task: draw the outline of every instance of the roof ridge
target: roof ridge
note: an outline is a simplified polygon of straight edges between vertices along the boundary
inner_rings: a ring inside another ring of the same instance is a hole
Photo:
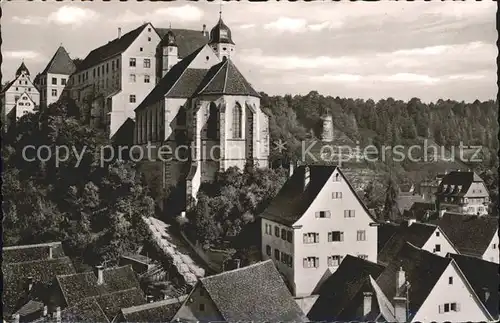
[[[64,256],[62,257],[52,258],[40,259],[27,261],[15,262],[9,263],[5,263],[5,266],[24,265],[27,264],[31,264],[45,262],[67,260],[71,260],[68,256]]]
[[[249,83],[248,82],[241,72],[233,62],[231,60],[231,64],[232,68],[234,68],[238,74],[242,77],[244,82],[241,82],[244,84],[242,84],[245,89],[245,92],[253,92],[251,91],[250,91],[245,83]],[[256,90],[252,88],[252,90],[256,92]]]
[[[242,267],[228,271],[227,271],[213,275],[200,278],[201,283],[202,282],[208,280],[209,280],[212,278],[218,277],[229,274],[241,271],[255,267],[263,265],[263,264],[272,263],[272,260],[270,259],[262,261],[243,267]]]
[[[224,62],[223,66],[226,65],[224,81],[223,88],[223,94],[225,94],[226,93],[227,81],[228,76],[229,72],[230,64],[230,60],[229,58]]]
[[[142,304],[121,309],[123,313],[123,314],[127,314],[134,313],[140,311],[158,307],[166,305],[171,305],[184,302],[185,299],[187,299],[188,295],[182,295],[182,296],[165,300],[161,300],[156,302]]]
[[[202,89],[198,91],[198,93],[202,93],[219,73],[220,73],[220,71],[223,66],[223,62],[219,62],[211,67],[212,68],[216,68],[217,65],[221,64],[218,68],[217,66],[217,71],[206,84]]]

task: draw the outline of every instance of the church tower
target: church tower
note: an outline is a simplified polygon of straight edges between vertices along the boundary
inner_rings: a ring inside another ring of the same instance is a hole
[[[168,31],[160,42],[158,46],[157,53],[157,84],[160,79],[164,77],[167,72],[179,61],[178,54],[178,48],[175,36],[170,28]]]
[[[220,15],[219,21],[212,29],[210,33],[210,39],[209,44],[214,51],[221,60],[229,58],[234,57],[235,53],[236,47],[231,37],[231,31],[227,25],[225,25]]]

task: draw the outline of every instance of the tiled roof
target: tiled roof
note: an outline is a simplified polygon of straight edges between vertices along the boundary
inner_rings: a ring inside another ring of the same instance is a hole
[[[207,69],[195,69],[187,68],[175,84],[166,95],[167,97],[172,98],[190,98],[194,94],[200,83],[203,79],[207,73]]]
[[[306,165],[297,167],[292,175],[283,186],[279,192],[266,209],[260,216],[266,219],[289,226],[293,225],[304,213],[315,199],[337,167],[335,166],[324,166],[315,165],[309,166],[310,172],[310,181],[304,191],[304,177]],[[349,182],[339,170],[344,179],[352,192],[361,204],[370,217],[372,217],[369,211],[359,198]]]
[[[97,278],[94,272],[87,272],[70,275],[60,276],[57,277],[58,282],[67,304],[69,306],[76,304],[81,300],[88,297],[94,297],[119,291],[127,290],[133,288],[140,288],[139,283],[130,265],[121,267],[104,269],[103,274],[103,279],[104,281],[102,285],[97,285]]]
[[[91,51],[82,62],[78,65],[78,71],[84,70],[96,65],[125,51],[136,39],[141,33],[148,24],[143,24],[137,28],[123,35],[119,38],[113,40],[106,44]]]
[[[132,289],[123,290],[115,292],[104,294],[99,296],[95,298],[100,307],[110,321],[120,312],[121,308],[124,308],[144,304],[145,302],[145,297],[142,291],[138,288],[130,288]]]
[[[411,225],[405,224],[401,225],[394,235],[389,240],[378,254],[378,262],[382,264],[387,264],[395,257],[396,257],[401,249],[407,242],[419,248],[423,247],[437,227],[437,226],[431,224],[415,223],[409,224]]]
[[[16,311],[15,313],[19,314],[21,317],[30,315],[37,312],[41,311],[44,307],[44,303],[39,301],[31,300],[29,300],[29,301]]]
[[[180,58],[184,58],[199,48],[207,44],[208,42],[208,37],[203,35],[202,31],[195,30],[179,29],[171,29],[175,36],[176,41],[178,48],[178,55]],[[165,28],[155,28],[161,39],[166,35],[169,29]]]
[[[136,111],[140,110],[157,102],[163,99],[174,86],[188,68],[191,63],[201,51],[205,47],[201,47],[173,66],[146,97],[141,103],[135,110]]]
[[[61,311],[61,321],[64,322],[93,323],[100,322],[110,322],[106,316],[97,302],[95,298],[88,298],[82,300],[77,304],[71,307],[66,308]],[[55,318],[51,316],[48,316],[35,321],[32,323],[57,323]]]
[[[42,73],[44,75],[48,73],[57,74],[61,74],[70,75],[77,69],[73,61],[67,52],[64,47],[60,46],[50,61],[47,65]]]
[[[391,300],[396,296],[396,279],[398,270],[401,268],[405,271],[407,280],[410,284],[409,295],[409,315],[410,319],[415,315],[432,290],[444,271],[451,262],[451,258],[442,257],[416,247],[406,242],[397,255],[384,270],[376,280],[376,282],[388,299]]]
[[[31,299],[46,296],[47,288],[58,275],[70,274],[75,272],[73,265],[68,257],[60,257],[62,258],[38,260],[5,264],[2,265],[3,275],[3,311],[7,314],[11,314],[25,304]],[[33,288],[29,295],[27,292],[27,283],[30,276],[33,280]]]
[[[127,308],[121,308],[121,315],[123,318],[122,322],[146,323],[161,322],[169,322],[174,316],[177,312],[181,306],[186,297],[186,296],[176,299],[172,299],[155,302]]]
[[[30,75],[30,73],[28,69],[24,63],[24,60],[19,67],[16,72],[16,77],[20,75],[23,71],[26,72],[27,75]]]
[[[250,84],[241,73],[230,59],[226,59],[226,60],[213,66],[209,71],[200,85],[196,95],[226,94],[224,95],[240,95],[260,97],[260,95]]]
[[[412,206],[407,212],[410,217],[419,221],[422,221],[425,217],[428,212],[432,212],[434,211],[436,207],[435,203],[429,202],[415,202]]]
[[[378,234],[377,232],[378,242],[378,246],[377,250],[381,251],[382,249],[389,240],[399,229],[399,225],[391,222],[387,222],[389,223],[380,223],[378,227],[377,226]]]
[[[60,242],[55,242],[53,243],[49,243],[29,245],[21,245],[3,248],[3,263],[13,263],[30,261],[48,259],[49,255],[49,250],[52,245],[52,258],[56,258],[65,257],[65,255]]]
[[[425,199],[420,195],[399,195],[396,200],[396,203],[400,213],[403,215],[404,211],[410,210],[414,203],[425,202]]]
[[[319,297],[311,309],[308,314],[308,318],[313,321],[352,320],[357,319],[354,311],[349,306],[354,298],[360,293],[362,294],[364,286],[369,283],[368,279],[370,275],[377,278],[383,270],[383,266],[349,255],[347,255],[342,262],[339,267],[321,286],[319,292]]]
[[[275,267],[272,261],[268,261],[260,262],[249,266],[200,279],[200,282],[209,295],[225,321],[233,322],[238,321],[305,322],[306,318],[286,286],[280,274]]]
[[[495,263],[472,257],[454,254],[449,254],[446,256],[453,258],[464,275],[489,312],[494,318],[498,319],[499,315],[499,292],[498,288],[500,284],[499,266]],[[484,297],[485,289],[489,292],[489,298],[485,301]]]
[[[19,77],[20,76],[16,76],[16,78],[6,84],[2,89],[0,93],[5,93],[14,83]]]
[[[438,190],[437,195],[442,196],[462,196],[467,193],[470,187],[473,182],[484,182],[475,172],[452,171],[444,176],[439,186]],[[458,186],[461,186],[460,190]]]
[[[461,254],[469,255],[478,257],[482,257],[498,229],[498,217],[484,216],[480,217],[476,216],[470,216],[462,214],[448,213],[444,213],[440,219],[432,221],[432,223],[437,224],[450,240]]]

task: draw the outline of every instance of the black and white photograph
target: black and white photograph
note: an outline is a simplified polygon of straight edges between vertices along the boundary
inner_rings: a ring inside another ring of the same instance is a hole
[[[140,1],[0,0],[0,94],[2,129],[2,323],[206,323],[421,322],[495,322],[499,321],[499,141],[497,1],[246,1],[214,0]]]

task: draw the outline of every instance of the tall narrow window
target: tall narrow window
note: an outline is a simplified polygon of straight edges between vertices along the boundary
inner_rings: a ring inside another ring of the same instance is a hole
[[[217,139],[218,123],[218,113],[216,104],[212,102],[210,105],[209,112],[209,117],[207,121],[207,138],[210,139]]]
[[[233,109],[232,130],[233,134],[233,138],[237,139],[242,138],[242,110],[241,106],[237,103],[234,107]]]

